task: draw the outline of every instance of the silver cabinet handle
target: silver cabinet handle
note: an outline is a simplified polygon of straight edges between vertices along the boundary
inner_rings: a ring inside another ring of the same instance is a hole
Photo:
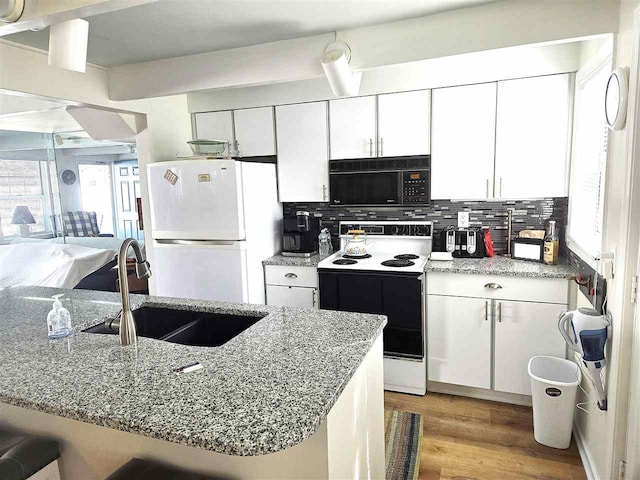
[[[383,153],[383,139],[381,136],[380,141],[380,155],[379,155],[380,157],[384,156]]]
[[[285,277],[290,279],[294,279],[299,277],[294,273],[287,273],[286,275],[285,273]]]
[[[369,138],[369,152],[371,158],[373,155],[373,139],[371,138]]]
[[[502,177],[500,177],[499,182],[499,197],[502,197]]]
[[[502,323],[502,306],[501,302],[498,302],[498,322]]]
[[[312,291],[312,307],[315,308],[316,306],[316,295],[317,291],[318,290],[314,289]]]
[[[486,302],[485,300],[485,321],[488,321],[489,303],[488,299]]]
[[[489,180],[487,177],[486,182],[486,198],[489,198]]]
[[[327,189],[326,184],[323,184],[322,188],[323,192],[323,200],[327,201]]]
[[[500,284],[496,283],[489,283],[484,285],[485,288],[494,289],[501,289],[502,287]]]

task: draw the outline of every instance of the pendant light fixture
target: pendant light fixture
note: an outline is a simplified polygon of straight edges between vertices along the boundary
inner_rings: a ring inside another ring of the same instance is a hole
[[[64,69],[84,73],[86,69],[89,24],[86,20],[80,19],[71,20],[52,25],[50,29],[49,48],[48,65]]]
[[[0,22],[8,23],[12,23],[17,21],[21,16],[24,10],[25,0],[0,0]]]
[[[328,45],[325,49],[321,63],[326,77],[335,96],[353,96],[358,94],[360,87],[362,76],[362,72],[353,73],[349,65],[351,57],[351,49],[346,43],[338,40],[338,32],[336,32],[336,40]]]

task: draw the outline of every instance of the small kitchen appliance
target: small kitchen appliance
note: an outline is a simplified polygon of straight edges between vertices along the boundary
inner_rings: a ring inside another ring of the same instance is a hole
[[[283,224],[283,248],[282,255],[287,256],[310,257],[318,252],[318,238],[320,231],[320,219],[312,215],[307,211],[297,211],[295,216],[285,216]]]
[[[606,364],[605,349],[610,321],[609,314],[603,315],[592,308],[578,308],[580,309],[568,312],[559,318],[558,326],[561,334],[571,349],[580,356],[580,360],[586,370],[595,390],[598,408],[602,410],[607,410],[607,401],[601,377],[601,373]]]
[[[318,270],[321,308],[335,310],[386,315],[388,322],[383,332],[384,340],[384,389],[420,395],[426,394],[427,371],[426,338],[425,266],[432,249],[432,222],[367,221],[357,223],[341,222],[339,228],[341,250],[319,263]],[[364,232],[368,238],[375,238],[375,248],[368,250],[366,255],[356,258],[345,254],[351,244],[354,230]]]
[[[467,228],[461,228],[457,229],[449,228],[442,231],[442,243],[444,250],[451,253],[454,258],[483,258],[485,255],[485,245],[483,235],[481,229]]]

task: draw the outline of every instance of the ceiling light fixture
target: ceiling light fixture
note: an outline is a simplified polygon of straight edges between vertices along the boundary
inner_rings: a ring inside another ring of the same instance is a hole
[[[80,19],[75,19],[51,25],[50,30],[49,48],[48,65],[57,67],[68,70],[84,73],[86,69],[89,24],[86,20]]]
[[[353,96],[358,94],[360,87],[362,76],[362,72],[353,73],[349,65],[351,58],[351,49],[346,43],[338,40],[338,34],[336,31],[336,40],[325,47],[322,63],[323,69],[334,95],[339,96]]]
[[[0,21],[6,23],[12,23],[18,20],[21,16],[24,10],[25,0],[0,0]]]

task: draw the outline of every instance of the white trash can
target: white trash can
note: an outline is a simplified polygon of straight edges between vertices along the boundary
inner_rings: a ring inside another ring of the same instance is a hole
[[[534,427],[534,438],[538,443],[554,448],[565,449],[570,446],[573,422],[576,404],[577,388],[581,381],[581,371],[576,363],[560,358],[545,356],[536,356],[529,359],[528,370],[531,379]]]

